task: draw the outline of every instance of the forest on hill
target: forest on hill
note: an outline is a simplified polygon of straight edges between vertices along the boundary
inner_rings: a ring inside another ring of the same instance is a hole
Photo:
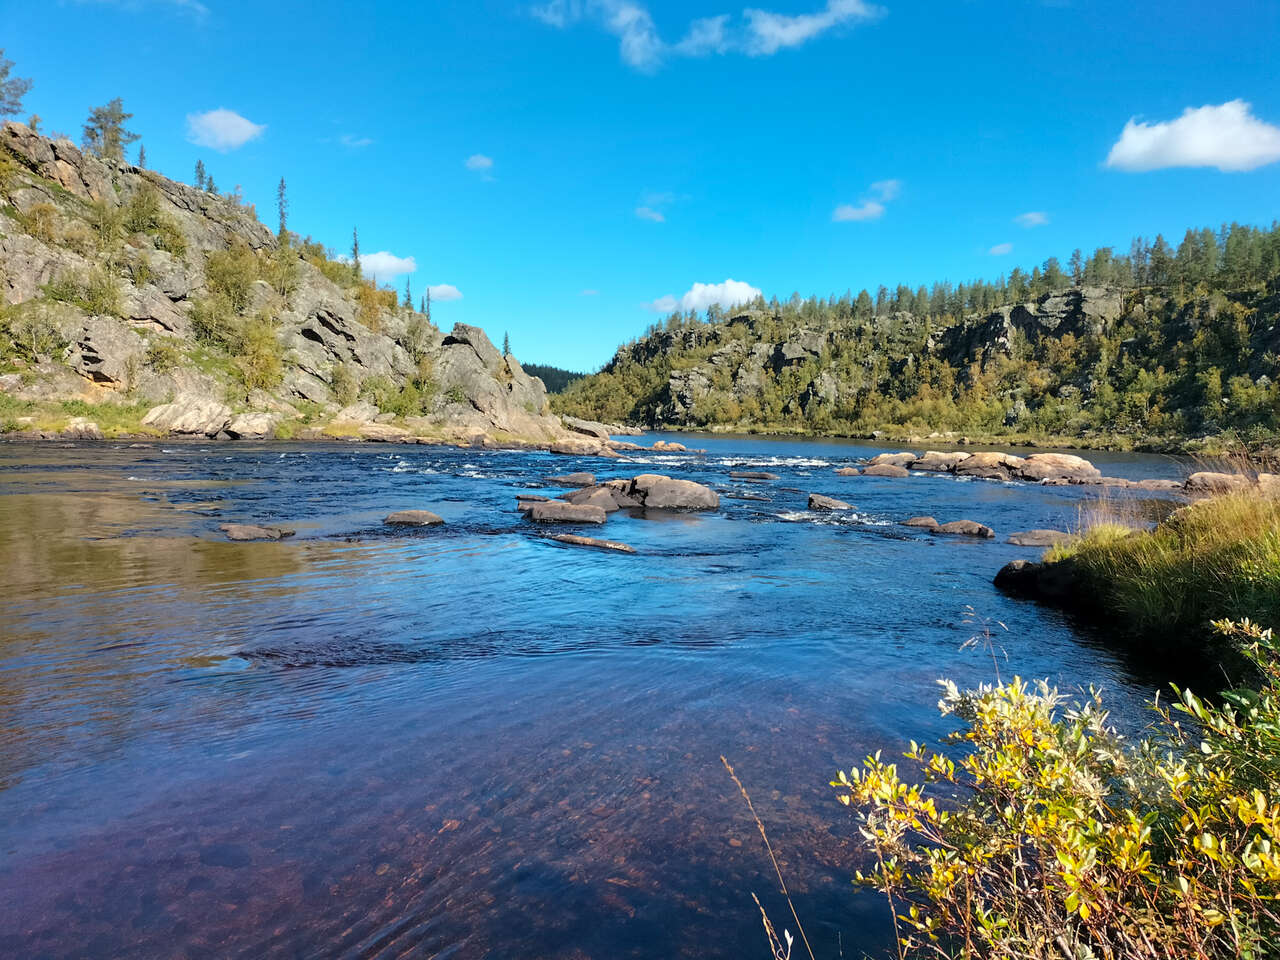
[[[562,392],[572,383],[585,377],[585,373],[571,371],[552,365],[531,363],[522,365],[526,373],[531,376],[539,377],[544,383],[548,392],[553,394]]]
[[[1234,223],[1218,229],[1189,229],[1176,249],[1162,236],[1135,239],[1125,256],[1103,247],[1086,257],[1077,249],[1064,264],[1055,257],[1027,272],[1018,268],[996,280],[844,293],[841,297],[757,301],[726,311],[714,306],[704,315],[676,312],[622,347],[600,372],[570,385],[554,402],[559,411],[592,419],[671,427],[894,437],[935,434],[1148,449],[1261,448],[1274,444],[1280,419],[1280,223],[1265,228]]]

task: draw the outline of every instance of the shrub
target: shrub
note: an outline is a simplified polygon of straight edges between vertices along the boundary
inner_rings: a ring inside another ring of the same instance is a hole
[[[266,263],[263,277],[271,286],[276,293],[287,300],[298,287],[299,260],[296,250],[288,243],[281,243]]]
[[[104,200],[98,199],[89,204],[89,224],[93,231],[98,248],[102,250],[109,250],[117,246],[123,237],[124,221],[124,211],[110,204]]]
[[[101,267],[94,267],[90,272],[81,297],[78,303],[91,314],[117,316],[121,311],[121,296],[118,282]]]
[[[160,337],[149,345],[145,357],[147,365],[157,372],[162,373],[180,367],[184,358],[179,344],[173,337]]]
[[[67,272],[61,272],[53,277],[43,288],[43,292],[46,299],[57,302],[76,303],[81,299],[81,286],[74,274]]]
[[[33,237],[46,243],[52,243],[57,237],[58,211],[52,204],[45,202],[33,204],[25,213],[18,214],[19,222],[27,233]]]
[[[945,681],[941,709],[964,724],[949,740],[963,747],[955,757],[913,743],[905,757],[919,765],[926,786],[908,782],[877,754],[833,783],[842,802],[860,811],[861,834],[877,866],[859,880],[888,894],[902,956],[1070,958],[1262,957],[1280,937],[1280,802],[1272,801],[1280,782],[1280,671],[1273,634],[1247,623],[1217,625],[1239,643],[1265,676],[1261,690],[1224,695],[1222,707],[1210,706],[1190,691],[1180,691],[1173,709],[1156,706],[1157,725],[1146,737],[1130,743],[1109,726],[1099,695],[1073,707],[1044,683],[1032,688],[1019,680],[962,693]]]
[[[381,314],[388,311],[394,312],[398,303],[397,293],[393,290],[379,289],[372,284],[361,282],[357,289],[358,321],[374,332],[381,331]]]
[[[155,239],[157,247],[180,257],[185,255],[187,247],[186,238],[171,218],[164,213],[160,193],[151,183],[144,183],[130,198],[122,210],[123,228],[131,233],[146,233]]]
[[[51,357],[60,353],[68,345],[57,325],[44,309],[37,307],[23,310],[7,322],[8,333],[16,353],[33,362],[42,357]]]
[[[355,401],[360,393],[361,385],[357,376],[350,366],[344,363],[339,363],[333,369],[330,387],[335,401],[344,406],[349,405]]]
[[[280,383],[283,372],[282,354],[275,325],[269,315],[259,314],[241,325],[238,341],[233,350],[242,381],[249,390],[259,389],[268,390]]]
[[[211,346],[226,346],[235,336],[235,315],[229,303],[222,296],[213,296],[195,300],[192,304],[191,317],[193,333],[198,341]]]
[[[256,256],[242,240],[237,239],[228,249],[211,252],[206,261],[205,269],[207,286],[211,293],[224,299],[231,310],[238,314],[243,313],[250,302],[253,283],[259,278],[259,264]]]

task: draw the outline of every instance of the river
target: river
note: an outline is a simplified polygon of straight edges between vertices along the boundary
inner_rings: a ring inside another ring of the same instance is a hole
[[[881,955],[891,938],[882,898],[850,884],[863,861],[852,815],[837,804],[828,780],[876,749],[900,750],[909,738],[935,741],[951,727],[936,712],[939,676],[970,684],[1016,673],[1073,689],[1099,684],[1121,725],[1143,722],[1142,704],[1160,680],[1061,614],[1003,596],[990,583],[1001,564],[1037,552],[1003,542],[1010,531],[1072,525],[1095,490],[917,475],[905,480],[834,476],[833,469],[882,450],[874,445],[770,438],[663,435],[708,450],[705,455],[632,454],[617,462],[516,452],[373,444],[0,444],[0,955],[29,958],[219,957],[767,958],[754,891],[780,927],[793,925],[757,830],[719,758],[732,760],[765,824],[818,957]],[[562,545],[515,513],[517,492],[540,492],[543,477],[583,468],[607,478],[654,471],[711,483],[725,495],[717,513],[611,518],[601,535],[633,545],[634,557]],[[998,531],[994,542],[940,537],[899,525],[915,514],[982,521]],[[1133,479],[1178,475],[1180,465],[1164,457],[1094,454],[1104,473]],[[299,532],[282,543],[226,543],[216,527],[227,521],[281,523]],[[410,532],[381,525],[390,510],[431,508],[446,526]],[[810,491],[853,502],[852,513],[814,514],[805,508]],[[753,484],[728,478],[729,470],[771,470],[779,480]],[[988,621],[996,651],[962,647]]]

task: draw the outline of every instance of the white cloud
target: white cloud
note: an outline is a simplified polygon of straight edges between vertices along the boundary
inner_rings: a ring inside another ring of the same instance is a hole
[[[428,287],[432,301],[450,301],[462,299],[463,295],[456,286],[449,284],[436,284]]]
[[[492,158],[482,154],[473,154],[465,160],[465,165],[468,170],[477,171],[491,171],[495,163]]]
[[[671,295],[663,296],[652,302],[650,309],[660,313],[669,313],[678,308],[685,311],[704,311],[713,304],[719,304],[722,308],[729,309],[751,301],[762,294],[761,290],[747,283],[727,278],[723,283],[710,284],[696,283],[679,299]]]
[[[832,222],[857,222],[878,219],[886,212],[886,204],[894,199],[900,194],[902,185],[900,180],[891,179],[874,182],[871,186],[866,197],[861,198],[859,204],[839,204],[832,213]]]
[[[634,0],[550,0],[532,9],[533,16],[549,26],[561,29],[582,21],[590,21],[618,39],[620,56],[625,63],[644,72],[654,72],[669,56],[700,57],[715,54],[739,53],[751,56],[769,56],[781,49],[797,47],[838,26],[875,19],[883,10],[863,0],[829,0],[818,12],[796,15],[781,14],[754,8],[745,8],[737,20],[727,13],[691,20],[682,39],[671,44],[661,37],[647,8]]]
[[[1032,228],[1049,224],[1049,217],[1045,212],[1039,211],[1030,211],[1019,215],[1014,218],[1014,222],[1025,228]]]
[[[1002,243],[992,247],[989,251],[989,255],[994,256],[1004,256],[1013,252],[1013,243]]]
[[[635,209],[635,217],[660,223],[665,222],[665,217],[663,213],[648,206],[640,206]]]
[[[1108,156],[1106,165],[1121,170],[1141,172],[1173,167],[1214,167],[1223,172],[1249,171],[1280,160],[1280,128],[1264,122],[1253,115],[1250,103],[1237,99],[1218,106],[1207,105],[1199,108],[1188,108],[1175,120],[1150,124],[1131,117]]]
[[[187,114],[188,142],[222,152],[239,148],[251,140],[258,138],[267,129],[266,125],[255,124],[236,112],[222,108],[200,113]]]
[[[386,281],[392,278],[416,272],[416,262],[414,257],[399,257],[387,251],[361,254],[360,259],[361,272],[364,276],[375,278],[380,282]]]
[[[344,134],[338,139],[342,146],[353,149],[357,149],[369,146],[374,142],[371,138],[365,137],[360,137],[350,134]]]

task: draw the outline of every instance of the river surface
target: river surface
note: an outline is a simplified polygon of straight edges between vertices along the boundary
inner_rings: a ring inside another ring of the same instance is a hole
[[[881,955],[890,939],[883,900],[850,884],[863,861],[852,815],[836,803],[828,780],[875,750],[942,736],[950,727],[936,712],[939,676],[970,684],[1020,673],[1073,689],[1099,684],[1120,724],[1143,723],[1142,702],[1159,682],[1060,614],[1002,596],[990,582],[1002,563],[1038,553],[1003,543],[1010,531],[1075,524],[1092,491],[921,475],[904,480],[835,476],[832,471],[882,449],[849,442],[686,436],[705,456],[637,454],[616,462],[531,453],[365,444],[0,444],[0,955],[26,958],[217,957],[767,958],[754,891],[780,927],[794,927],[751,817],[719,758],[732,760],[767,828],[818,957]],[[710,483],[725,495],[716,514],[612,517],[605,528],[576,531],[631,543],[634,557],[560,545],[515,513],[515,493],[541,490],[542,478],[580,468],[608,477],[660,472]],[[981,521],[997,529],[995,542],[936,537],[898,524],[916,514]],[[1169,458],[1095,454],[1103,473],[1133,478],[1180,475]],[[288,524],[298,536],[279,543],[225,543],[216,526],[227,521]],[[412,533],[381,526],[387,512],[411,507],[436,510],[448,525]],[[808,513],[809,491],[855,503],[852,514]],[[987,618],[1000,650],[961,649]],[[774,471],[781,479],[758,484],[729,480],[730,469]]]

